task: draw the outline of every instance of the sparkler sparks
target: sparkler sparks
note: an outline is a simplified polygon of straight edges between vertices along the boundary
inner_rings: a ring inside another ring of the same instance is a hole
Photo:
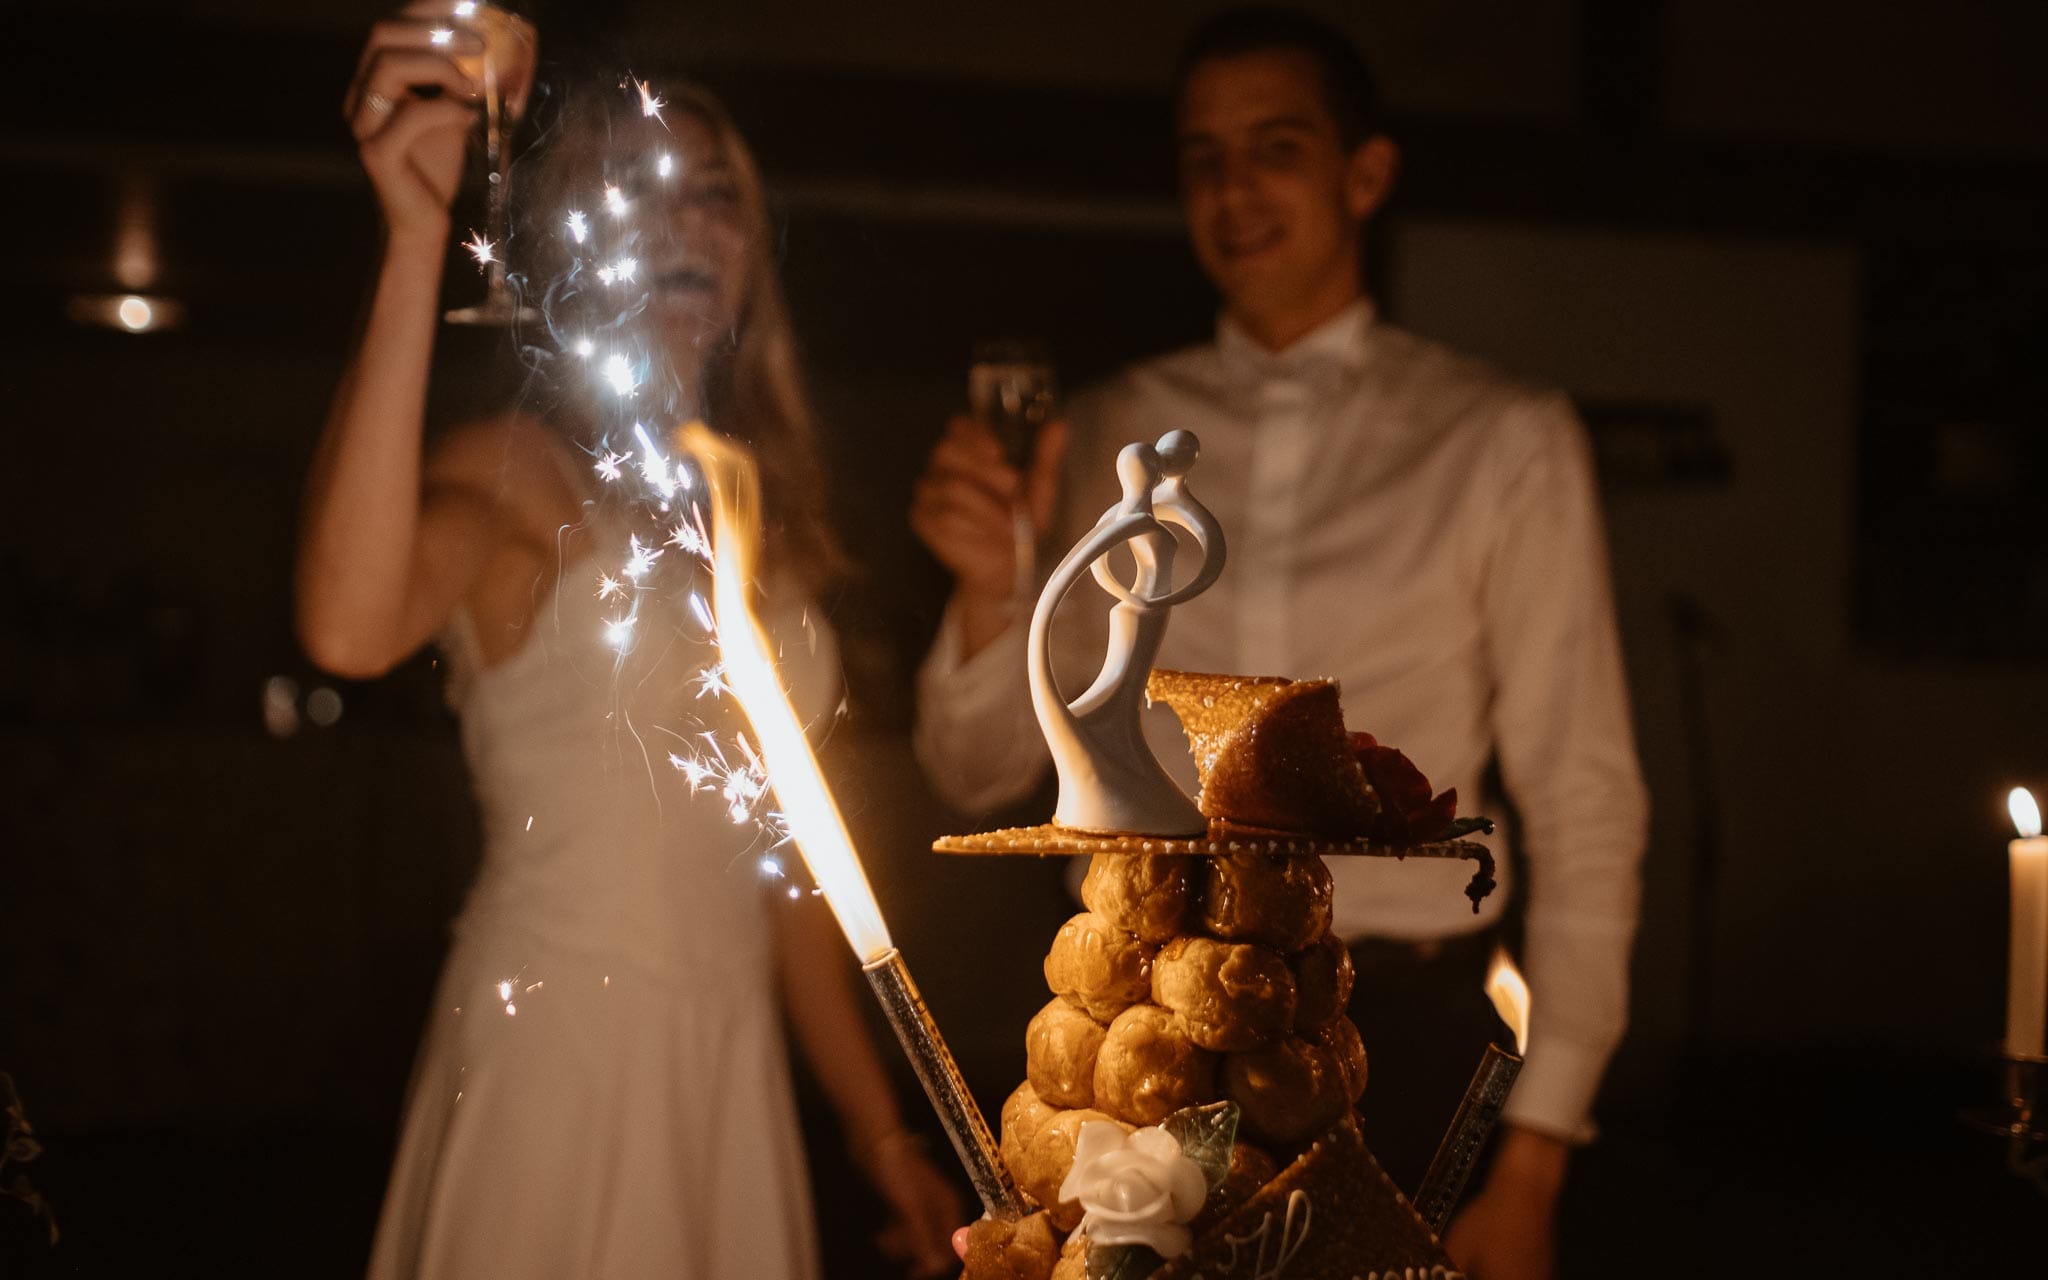
[[[603,600],[624,596],[626,589],[625,584],[608,574],[600,574],[597,592],[597,598]]]
[[[667,545],[675,546],[686,554],[702,558],[709,552],[709,544],[699,524],[686,520],[677,524],[667,540]]]
[[[599,476],[607,482],[617,482],[622,476],[621,464],[631,457],[630,453],[623,454],[607,451],[594,465]]]
[[[654,95],[646,82],[635,79],[632,82],[638,93],[643,117],[652,118],[666,127],[660,111],[666,104],[665,100]]]
[[[607,285],[632,281],[637,274],[639,267],[637,259],[630,257],[625,257],[612,264],[598,268],[597,274],[601,282]]]
[[[745,758],[739,762],[728,759],[716,735],[706,733],[701,735],[708,746],[706,752],[688,755],[671,752],[668,757],[669,764],[683,774],[693,796],[706,791],[713,791],[725,802],[728,817],[736,825],[762,821],[756,811],[769,790],[766,767],[746,737],[737,738],[736,746]]]
[[[731,686],[726,682],[723,664],[714,663],[700,671],[693,678],[698,687],[697,697],[701,700],[706,697],[718,698],[728,695],[731,691]]]
[[[716,626],[713,617],[702,596],[693,592],[689,599],[689,607],[692,613],[707,633],[716,633]]]
[[[473,231],[470,239],[462,246],[469,251],[479,265],[487,265],[495,260],[495,244],[480,233]]]
[[[566,224],[568,232],[578,244],[586,243],[589,232],[589,226],[587,217],[583,212],[576,210],[571,210],[567,217]]]
[[[448,47],[452,42],[455,33],[451,28],[433,28],[429,34],[430,44],[436,47]]]
[[[595,345],[589,338],[580,338],[573,345],[573,351],[580,358],[587,359],[595,353]]]
[[[637,583],[642,578],[651,570],[653,562],[664,553],[658,548],[650,548],[642,544],[637,536],[632,536],[629,541],[629,558],[623,570],[626,577]]]
[[[672,155],[664,153],[659,156],[656,167],[658,176],[665,178],[672,176],[674,169],[674,161]]]
[[[630,646],[634,619],[630,616],[608,620],[604,629],[604,638],[607,645],[622,652]]]
[[[606,185],[604,195],[607,207],[615,217],[624,217],[630,209],[630,203],[620,189],[613,185]]]
[[[624,355],[615,353],[606,358],[603,368],[604,376],[619,396],[630,396],[638,386],[638,380],[629,361]]]

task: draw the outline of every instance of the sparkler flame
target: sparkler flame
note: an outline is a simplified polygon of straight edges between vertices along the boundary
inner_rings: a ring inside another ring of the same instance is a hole
[[[623,193],[619,188],[613,185],[606,185],[604,195],[607,207],[615,217],[623,217],[629,211],[630,205]]]
[[[864,963],[885,957],[893,945],[859,858],[773,663],[770,647],[748,605],[748,594],[756,580],[760,502],[758,479],[751,456],[697,422],[682,428],[683,447],[698,461],[710,494],[713,561],[713,609],[725,677],[754,730],[766,768],[795,845],[855,953]]]
[[[568,231],[577,244],[581,244],[586,242],[589,232],[589,226],[587,217],[582,211],[572,210],[567,216],[566,225]]]
[[[1486,991],[1498,1014],[1514,1033],[1518,1054],[1526,1055],[1530,1007],[1530,994],[1526,982],[1504,947],[1495,947],[1486,982]]]
[[[486,265],[494,261],[495,253],[495,244],[478,232],[473,231],[470,239],[462,246],[469,251],[479,265]]]
[[[2038,806],[2031,792],[2023,787],[2014,787],[2008,795],[2008,810],[2019,835],[2024,838],[2033,838],[2042,834],[2042,817]]]

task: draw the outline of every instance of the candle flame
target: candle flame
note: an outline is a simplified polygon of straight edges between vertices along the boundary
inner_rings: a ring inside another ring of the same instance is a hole
[[[2040,836],[2042,832],[2041,814],[2035,799],[2029,790],[2023,787],[2014,787],[2008,795],[2008,810],[2019,835],[2024,838],[2032,838]]]
[[[1526,1054],[1530,1005],[1530,995],[1526,982],[1504,947],[1496,946],[1485,983],[1486,991],[1498,1014],[1514,1033],[1518,1054]]]
[[[747,597],[754,584],[759,538],[759,486],[753,460],[743,449],[696,422],[682,428],[681,445],[701,466],[710,498],[713,575],[712,610],[717,632],[723,678],[752,725],[770,781],[793,841],[856,954],[865,962],[879,959],[891,949],[891,940],[854,847],[774,665],[768,641],[751,612]]]

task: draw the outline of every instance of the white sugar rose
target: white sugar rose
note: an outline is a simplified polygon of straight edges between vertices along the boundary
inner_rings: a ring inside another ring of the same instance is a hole
[[[1202,1170],[1182,1152],[1179,1142],[1162,1128],[1148,1127],[1126,1134],[1118,1124],[1091,1120],[1080,1127],[1072,1168],[1058,1191],[1060,1202],[1078,1201],[1086,1211],[1079,1228],[1093,1245],[1145,1245],[1168,1259],[1191,1251],[1193,1237],[1186,1224],[1200,1211],[1208,1191]]]

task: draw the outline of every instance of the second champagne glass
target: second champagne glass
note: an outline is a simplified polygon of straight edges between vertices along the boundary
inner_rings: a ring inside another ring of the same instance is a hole
[[[1058,398],[1056,369],[1043,343],[1034,340],[1006,339],[976,343],[973,349],[969,373],[969,403],[974,414],[991,428],[1002,446],[1009,465],[1023,475],[1029,475],[1038,434],[1056,413]],[[1012,508],[1015,555],[1015,597],[1020,608],[1028,608],[1036,583],[1037,534],[1026,497],[1020,493]]]

